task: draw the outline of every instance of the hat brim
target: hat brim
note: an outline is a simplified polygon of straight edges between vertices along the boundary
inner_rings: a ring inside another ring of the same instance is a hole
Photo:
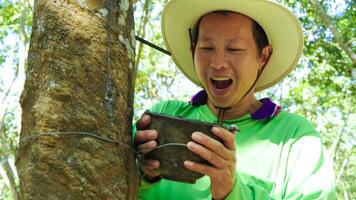
[[[264,0],[218,0],[214,1],[198,0],[171,0],[166,6],[163,12],[161,22],[163,38],[167,49],[171,52],[172,58],[178,67],[186,77],[199,86],[202,86],[196,75],[192,55],[190,51],[190,41],[188,29],[193,27],[198,20],[204,15],[214,11],[220,10],[236,12],[246,15],[259,23],[266,33],[270,43],[273,48],[273,53],[261,76],[255,86],[255,91],[260,91],[270,87],[277,83],[290,73],[294,69],[298,62],[303,49],[303,32],[299,20],[285,7],[272,1]]]

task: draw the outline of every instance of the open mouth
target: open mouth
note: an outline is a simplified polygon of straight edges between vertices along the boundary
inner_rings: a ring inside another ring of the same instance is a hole
[[[229,78],[225,77],[212,77],[214,78],[210,78],[211,82],[214,87],[214,88],[219,89],[225,89],[229,87],[233,82],[233,80]]]

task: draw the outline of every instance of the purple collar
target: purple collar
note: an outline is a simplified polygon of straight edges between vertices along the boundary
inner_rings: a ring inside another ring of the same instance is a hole
[[[255,120],[262,120],[271,118],[277,116],[281,110],[281,107],[273,102],[268,98],[264,98],[260,100],[263,104],[262,105],[255,113],[251,114],[251,117]],[[191,104],[195,106],[198,106],[205,105],[207,102],[208,97],[206,91],[204,90],[202,90],[193,96],[189,102]]]
[[[255,113],[251,114],[251,117],[256,120],[262,120],[272,118],[276,116],[280,113],[281,109],[281,107],[273,102],[268,98],[264,98],[259,100],[263,103],[262,105]]]

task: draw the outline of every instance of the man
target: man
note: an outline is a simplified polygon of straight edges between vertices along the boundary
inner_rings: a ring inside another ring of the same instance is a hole
[[[178,67],[192,81],[205,89],[194,97],[190,103],[175,101],[160,102],[152,107],[151,111],[185,118],[211,122],[223,121],[224,124],[236,125],[241,131],[237,134],[215,126],[211,131],[222,139],[221,143],[198,132],[192,133],[192,141],[187,144],[188,149],[206,159],[212,165],[204,165],[188,161],[183,162],[185,167],[205,175],[193,185],[160,179],[157,170],[160,162],[153,160],[145,160],[143,166],[145,177],[141,187],[139,198],[144,199],[282,199],[335,199],[334,178],[331,162],[326,155],[320,136],[309,122],[300,116],[283,111],[279,112],[281,108],[268,99],[256,100],[254,93],[272,86],[284,78],[296,65],[302,51],[303,35],[298,21],[289,10],[276,3],[264,0],[171,0],[164,9],[162,20],[162,30],[165,43]],[[146,152],[154,149],[157,145],[156,139],[159,133],[155,130],[144,130],[150,122],[149,116],[143,116],[137,124],[135,140],[138,149]]]

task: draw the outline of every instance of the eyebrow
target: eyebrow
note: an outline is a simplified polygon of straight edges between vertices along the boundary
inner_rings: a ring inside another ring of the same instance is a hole
[[[211,38],[203,37],[202,36],[201,40],[209,42],[212,40]]]
[[[232,39],[228,39],[227,42],[229,43],[233,42],[237,42],[241,40],[240,38],[236,38]],[[201,38],[201,40],[207,42],[211,42],[212,40],[213,39],[208,37],[205,37]]]

